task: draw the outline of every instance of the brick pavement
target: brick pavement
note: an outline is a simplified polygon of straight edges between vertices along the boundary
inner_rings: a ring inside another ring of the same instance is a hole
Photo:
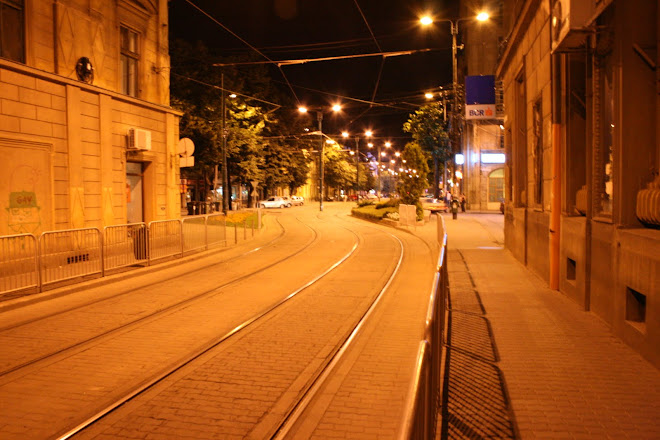
[[[592,313],[582,311],[579,306],[557,291],[553,291],[502,247],[503,235],[497,224],[503,218],[497,215],[459,214],[457,221],[445,216],[448,232],[451,303],[449,343],[446,381],[444,417],[441,424],[443,438],[519,437],[525,439],[548,438],[613,438],[660,439],[660,372],[610,332],[608,326]],[[423,227],[417,234],[431,234],[429,227]]]

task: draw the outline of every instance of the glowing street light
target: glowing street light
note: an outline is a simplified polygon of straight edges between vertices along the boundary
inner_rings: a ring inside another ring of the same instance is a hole
[[[420,23],[425,26],[431,25],[433,22],[433,18],[429,16],[424,16],[420,18]]]
[[[319,141],[320,146],[319,149],[319,210],[323,212],[323,165],[324,147],[322,127],[323,112],[320,108],[316,108],[317,119],[318,123]],[[304,106],[298,106],[298,112],[304,114],[308,112],[308,108]],[[335,104],[332,108],[333,112],[337,112],[341,110],[341,106],[339,104]],[[333,143],[335,142],[331,141]]]

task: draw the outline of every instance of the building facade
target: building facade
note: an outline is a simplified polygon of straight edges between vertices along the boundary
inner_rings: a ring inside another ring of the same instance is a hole
[[[658,74],[659,2],[655,0],[626,1],[622,0],[506,0],[504,10],[504,23],[508,33],[497,71],[498,78],[503,82],[505,111],[506,189],[505,244],[517,258],[546,281],[588,311],[593,312],[609,325],[614,333],[656,365],[660,366],[660,184],[658,177],[660,166],[660,78]]]
[[[178,138],[179,114],[169,107],[168,12],[166,0],[0,0],[0,158],[0,235],[31,233],[70,228],[93,227],[180,217]]]
[[[489,119],[470,119],[466,106],[461,149],[464,164],[456,164],[457,170],[461,171],[462,177],[460,192],[467,198],[468,209],[474,211],[496,211],[500,209],[500,202],[505,198],[504,173],[504,150],[502,120],[504,115],[502,106],[498,105],[495,113]],[[464,83],[465,76],[494,76],[497,67],[499,46],[503,38],[502,13],[502,0],[462,0],[459,16],[467,19],[459,23],[459,29],[462,40],[463,50],[458,62],[459,80]],[[490,17],[487,21],[480,22],[472,18],[482,11],[488,12]],[[501,98],[501,88],[497,81],[496,92],[497,99]]]

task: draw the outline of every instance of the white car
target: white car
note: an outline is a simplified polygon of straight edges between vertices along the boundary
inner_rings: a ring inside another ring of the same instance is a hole
[[[300,205],[300,206],[304,205],[304,198],[300,196],[291,196],[290,198],[292,205]]]
[[[261,208],[287,208],[292,206],[290,201],[278,196],[274,196],[265,200],[259,201],[258,206]]]

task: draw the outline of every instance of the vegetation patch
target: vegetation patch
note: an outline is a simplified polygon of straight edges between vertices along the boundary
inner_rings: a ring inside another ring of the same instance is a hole
[[[246,223],[248,227],[252,227],[252,225],[258,226],[258,214],[254,211],[229,211],[226,217],[226,226],[233,226],[235,225],[242,226]]]
[[[360,206],[353,208],[351,212],[353,216],[373,221],[379,221],[383,219],[388,213],[398,213],[398,207],[384,207],[378,208],[378,206],[374,204],[368,204],[370,205]]]

